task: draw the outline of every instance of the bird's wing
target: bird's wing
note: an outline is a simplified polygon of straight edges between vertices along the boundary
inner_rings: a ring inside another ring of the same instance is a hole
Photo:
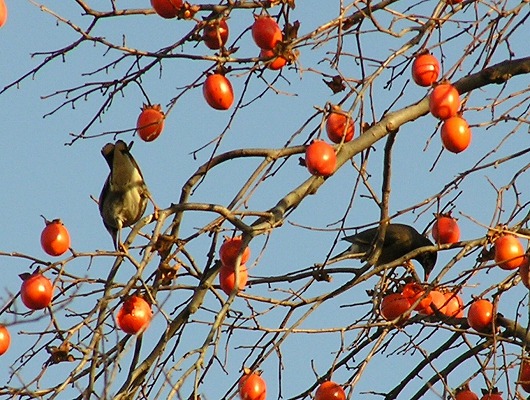
[[[403,224],[389,224],[385,234],[385,245],[392,245],[395,243],[402,243],[407,244],[412,240],[414,228]],[[344,237],[343,240],[360,245],[370,246],[375,239],[378,232],[379,227],[374,227],[350,236]]]
[[[424,237],[411,226],[403,224],[390,224],[388,227],[385,235],[384,248],[377,263],[386,264],[404,256],[422,245]]]
[[[103,213],[104,201],[106,194],[108,192],[109,188],[110,176],[110,173],[108,177],[107,177],[100,194],[98,202],[98,207],[101,215]]]
[[[389,224],[386,231],[384,240],[383,249],[378,261],[379,264],[390,262],[406,254],[411,251],[414,244],[414,240],[415,235],[420,235],[412,227],[402,224]],[[343,239],[353,244],[348,252],[365,252],[370,251],[377,234],[379,227],[375,227],[344,238]]]
[[[362,244],[370,245],[372,242],[374,238],[378,228],[373,228],[366,230],[350,236],[347,236],[341,239],[351,243]]]
[[[384,247],[388,247],[398,245],[403,248],[405,254],[412,250],[415,242],[414,238],[421,235],[412,227],[408,225],[400,224],[390,224],[387,228],[385,235]]]
[[[116,249],[118,229],[116,226],[120,224],[120,221],[110,218],[111,213],[108,209],[112,206],[108,203],[112,200],[107,196],[110,196],[109,189],[110,191],[110,173],[106,180],[99,197],[98,207],[105,227],[111,236]],[[113,225],[109,224],[112,222]]]
[[[377,232],[378,227],[372,228],[358,233],[354,235],[347,236],[342,239],[351,243],[351,247],[347,252],[358,253],[363,253],[367,252],[370,248]]]
[[[403,224],[389,224],[386,230],[384,244],[376,264],[379,265],[386,264],[404,256],[408,253],[420,247],[432,245],[432,242],[427,238],[419,233],[416,229],[411,226]],[[347,254],[349,256],[353,253],[365,253],[369,251],[377,234],[378,227],[367,230],[354,235],[342,239],[351,243],[351,247],[346,251],[333,258],[334,259]],[[433,252],[417,256],[416,258],[424,268],[426,279],[436,263],[437,253]]]

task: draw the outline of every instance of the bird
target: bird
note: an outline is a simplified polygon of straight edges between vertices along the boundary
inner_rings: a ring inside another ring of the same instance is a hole
[[[115,249],[121,248],[121,229],[135,224],[144,214],[150,194],[138,164],[130,152],[133,142],[126,144],[123,140],[119,140],[114,143],[108,143],[102,148],[101,153],[105,159],[110,169],[99,198],[99,210],[105,227],[111,235]]]
[[[422,235],[413,227],[405,224],[395,223],[390,223],[387,227],[381,252],[375,264],[377,266],[392,262],[421,247],[434,245],[428,238]],[[343,237],[345,238],[341,239],[351,243],[350,248],[331,259],[336,259],[345,255],[349,255],[366,256],[373,249],[374,243],[377,238],[379,227],[375,227],[370,229],[362,231],[354,235]],[[437,251],[425,252],[412,257],[422,265],[425,275],[425,280],[427,280],[436,263],[437,257]]]

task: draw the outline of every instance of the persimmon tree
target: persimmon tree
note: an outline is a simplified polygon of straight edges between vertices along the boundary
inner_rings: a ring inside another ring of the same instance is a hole
[[[309,1],[279,0],[261,1],[177,2],[175,18],[161,18],[147,0],[132,2],[78,0],[63,2],[29,0],[40,19],[55,22],[63,39],[33,53],[33,67],[1,86],[0,96],[6,96],[56,70],[69,69],[64,79],[51,81],[52,91],[41,96],[49,108],[46,119],[75,120],[75,126],[62,132],[69,150],[86,156],[87,143],[136,142],[131,150],[141,167],[157,209],[150,208],[136,224],[121,231],[122,244],[114,251],[110,237],[104,236],[105,249],[85,249],[73,235],[70,251],[56,258],[2,249],[2,264],[22,266],[20,273],[38,270],[54,282],[53,300],[45,310],[25,309],[17,287],[10,287],[4,296],[0,322],[10,331],[12,361],[0,386],[1,398],[236,399],[241,374],[261,370],[269,398],[312,399],[320,383],[331,380],[341,385],[348,398],[384,399],[455,398],[456,388],[468,385],[477,393],[502,391],[505,399],[526,398],[518,371],[528,352],[528,267],[524,253],[515,269],[500,268],[506,260],[495,260],[495,239],[511,233],[527,248],[530,195],[528,173],[529,87],[530,59],[527,40],[528,2],[513,1]],[[461,240],[420,248],[388,264],[373,266],[382,246],[377,245],[361,260],[332,257],[348,247],[338,239],[366,228],[397,222],[413,225],[428,237],[439,215],[457,217]],[[456,155],[444,148],[439,134],[443,121],[432,116],[429,95],[438,84],[450,84],[457,90],[461,104],[457,111],[473,131],[471,143]],[[332,144],[336,154],[334,173],[325,177],[309,173],[304,159],[307,146],[318,138]],[[152,319],[127,335],[117,325],[124,301],[138,295],[151,305]],[[149,144],[138,138],[137,120],[144,103],[163,112],[163,133]],[[419,289],[412,297],[411,308],[396,319],[381,316],[380,305],[387,294],[400,292],[413,281]],[[282,29],[281,41],[273,38],[273,48],[260,49],[255,42],[254,19],[268,14]],[[418,55],[430,53],[439,61],[439,76],[420,87],[412,79],[412,64]],[[479,332],[470,327],[464,315],[477,297],[493,303],[491,326]],[[203,82],[215,72],[233,86],[234,101],[209,93],[203,98]],[[220,289],[219,270],[233,268],[233,279],[240,280],[243,255],[249,278],[243,291]],[[430,306],[430,292],[459,294],[465,313],[443,313],[445,304]],[[426,282],[414,269],[414,256],[427,251],[437,251],[439,260]],[[327,119],[338,114],[346,135],[354,138],[327,140]],[[221,262],[219,250],[226,237],[240,237],[240,251],[232,252],[232,262]],[[107,235],[99,218],[85,225],[92,235]],[[152,158],[163,159],[164,169],[145,174]],[[216,25],[229,27],[229,37],[211,35]],[[95,187],[85,193],[91,207],[97,210]],[[185,147],[190,154],[177,158],[168,147]],[[60,218],[68,227],[69,203]],[[105,163],[97,153],[87,163]],[[429,312],[418,306],[426,299]],[[151,147],[165,140],[164,149]]]

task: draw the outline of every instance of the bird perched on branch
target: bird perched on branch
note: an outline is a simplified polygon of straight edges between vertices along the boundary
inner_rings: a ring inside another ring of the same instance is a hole
[[[102,148],[101,152],[110,168],[110,172],[102,189],[99,199],[99,209],[105,226],[112,237],[114,245],[117,250],[121,244],[121,229],[134,224],[142,217],[145,211],[150,194],[146,185],[139,167],[131,153],[132,141],[128,146],[123,140],[119,140],[115,143],[108,143]]]
[[[391,223],[387,227],[381,252],[376,263],[377,266],[392,262],[421,247],[434,245],[428,238],[422,235],[413,227],[405,224]],[[351,243],[351,247],[347,250],[332,259],[348,255],[355,255],[359,257],[367,256],[369,252],[373,249],[377,238],[379,227],[375,227],[344,238],[342,239]],[[413,258],[423,266],[426,281],[437,260],[437,253],[434,251],[421,253]]]

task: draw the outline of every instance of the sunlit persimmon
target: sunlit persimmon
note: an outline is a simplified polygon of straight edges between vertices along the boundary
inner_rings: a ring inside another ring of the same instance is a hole
[[[444,120],[441,129],[441,139],[444,147],[449,151],[453,153],[459,153],[467,149],[471,143],[472,135],[471,130],[466,120],[459,116],[454,116]]]
[[[439,244],[446,244],[455,243],[460,240],[460,230],[456,219],[452,217],[448,214],[440,214],[436,216],[436,221],[433,226],[432,233],[433,239]]]
[[[26,307],[32,310],[44,309],[50,305],[52,300],[54,287],[52,281],[37,271],[32,274],[26,273],[20,275],[20,277],[23,281],[20,291],[21,299]]]
[[[448,292],[444,292],[445,301],[445,305],[442,307],[441,312],[448,317],[463,318],[464,314],[463,309],[464,309],[464,305],[463,301],[461,297],[458,293]]]
[[[407,298],[401,293],[392,293],[384,296],[381,302],[380,308],[381,314],[386,321],[391,321],[397,319],[395,318],[401,317],[401,320],[407,319],[409,316],[407,312],[410,308],[410,304]]]
[[[220,258],[223,265],[225,266],[234,268],[236,263],[237,258],[241,252],[241,257],[240,264],[245,264],[249,260],[251,253],[250,248],[247,246],[242,252],[243,242],[241,236],[237,236],[232,238],[226,237],[223,243],[220,248],[219,253]]]
[[[479,400],[479,398],[475,393],[470,390],[468,385],[466,385],[466,386],[456,391],[455,398],[455,400]]]
[[[221,289],[229,296],[236,286],[236,276],[235,267],[231,266],[222,265],[220,269],[219,276],[219,281]],[[239,291],[244,289],[248,280],[248,271],[245,265],[241,264],[238,269],[237,286]]]
[[[214,50],[218,49],[224,46],[228,39],[229,34],[229,30],[228,25],[225,18],[211,20],[205,25],[202,38],[207,47]]]
[[[305,157],[305,163],[308,170],[312,174],[326,177],[332,175],[336,168],[336,156],[334,148],[329,144],[321,140],[315,140],[306,148]]]
[[[495,261],[502,269],[511,270],[518,268],[522,265],[525,260],[525,250],[520,240],[513,235],[509,234],[505,234],[494,241]]]
[[[160,104],[151,105],[146,104],[145,103],[141,109],[141,112],[137,120],[137,125],[136,129],[141,139],[149,143],[159,137],[164,127],[164,114],[162,111]]]
[[[41,234],[40,240],[43,250],[48,254],[52,256],[59,256],[65,253],[70,248],[70,236],[68,231],[60,219],[55,219],[51,221],[44,220],[46,225]]]
[[[343,112],[338,108],[334,108],[329,114],[326,121],[326,132],[330,140],[335,143],[348,142],[352,140],[354,136],[354,124],[353,119]]]
[[[482,391],[483,395],[480,400],[503,400],[502,393],[503,392],[499,392],[497,388],[490,389],[492,390],[482,389]]]
[[[126,333],[134,335],[143,332],[149,325],[152,318],[152,311],[150,306],[144,298],[134,295],[125,300],[118,312],[116,317],[119,328]]]
[[[430,301],[429,305],[419,312],[426,315],[430,315],[435,314],[436,310],[443,313],[443,309],[446,304],[446,299],[443,293],[438,290],[433,289],[428,293],[428,297]]]
[[[315,396],[314,400],[346,400],[346,395],[343,388],[338,384],[332,381],[327,380],[321,383],[315,392]]]
[[[203,85],[203,95],[207,103],[213,108],[217,110],[227,110],[232,106],[234,99],[234,94],[232,86],[229,80],[223,75],[215,72],[207,77]]]
[[[0,0],[0,28],[5,25],[8,15],[8,10],[6,5],[5,0]]]
[[[2,355],[6,353],[10,346],[11,340],[10,335],[8,330],[4,325],[0,325],[0,355]]]
[[[467,317],[468,323],[470,327],[479,332],[489,332],[492,330],[493,316],[493,304],[489,301],[485,299],[478,299],[473,302],[469,308]]]
[[[271,58],[271,60],[270,60],[265,63],[267,67],[268,68],[272,70],[279,70],[284,67],[287,63],[287,59],[280,55],[276,56],[273,50],[261,49],[260,54],[260,58]]]
[[[457,115],[457,113],[460,107],[460,100],[458,91],[454,86],[448,83],[443,83],[434,87],[429,97],[429,105],[431,114],[439,119],[444,120]]]
[[[267,15],[263,15],[259,16],[256,16],[253,24],[251,30],[254,41],[259,48],[267,50],[272,50],[278,43],[282,41],[282,32],[278,24],[274,19]]]
[[[156,13],[160,16],[167,19],[175,18],[178,14],[183,5],[183,0],[151,0],[151,4]]]
[[[423,287],[419,283],[415,282],[409,282],[403,287],[402,292],[403,296],[408,300],[411,306],[419,300],[419,303],[415,306],[414,310],[420,312],[424,311],[431,303],[431,299],[429,295],[422,297],[425,295],[425,291]]]
[[[245,371],[245,373],[240,379],[238,384],[239,396],[241,400],[266,400],[266,381],[262,378],[260,373],[256,372]]]
[[[412,76],[415,83],[421,86],[429,86],[437,81],[440,71],[440,65],[436,57],[430,54],[421,54],[415,58],[412,67]]]

